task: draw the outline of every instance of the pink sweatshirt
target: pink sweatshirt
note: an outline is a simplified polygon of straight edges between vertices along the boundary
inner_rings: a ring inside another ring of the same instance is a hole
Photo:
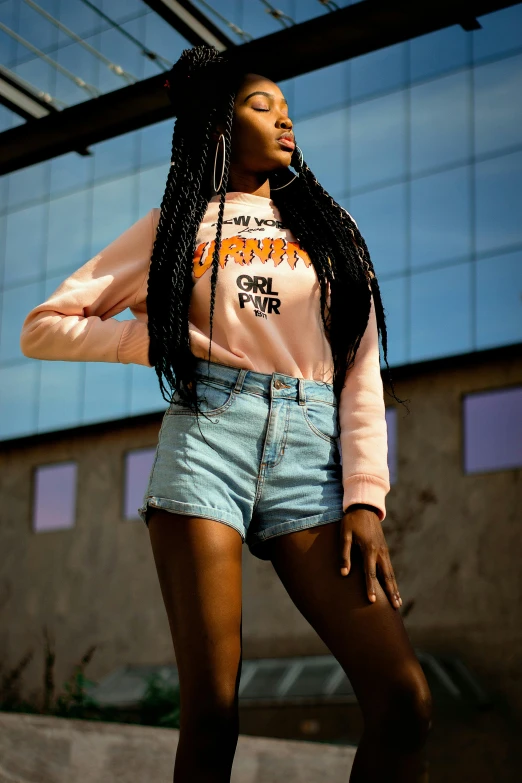
[[[271,199],[233,191],[226,196],[221,253],[214,312],[211,359],[222,364],[269,374],[275,372],[332,383],[333,365],[331,350],[320,316],[320,285],[310,258],[281,221],[280,214]],[[149,266],[160,210],[155,207],[68,278],[50,296],[27,315],[20,334],[23,355],[37,359],[134,363],[149,366],[146,299]],[[340,397],[340,444],[343,487],[343,509],[354,503],[370,504],[378,509],[381,522],[386,517],[385,498],[390,489],[387,459],[387,436],[376,317],[372,296],[370,319]],[[199,228],[193,267],[193,286],[189,315],[189,331],[192,354],[208,358],[211,263],[218,211],[218,197],[212,198]],[[111,318],[129,307],[134,318],[123,321]]]

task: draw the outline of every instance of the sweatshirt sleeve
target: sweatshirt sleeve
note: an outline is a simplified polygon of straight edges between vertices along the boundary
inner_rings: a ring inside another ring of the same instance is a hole
[[[135,304],[140,290],[148,274],[154,238],[154,209],[152,209],[63,282],[44,303],[37,306],[26,316],[21,330],[20,345],[23,354],[28,357],[49,360],[135,363],[151,367],[148,358],[149,339],[146,317],[119,321],[112,317]]]
[[[380,522],[386,518],[385,497],[390,490],[389,471],[387,461],[388,451],[387,430],[380,364],[378,330],[373,298],[372,294],[369,321],[357,351],[354,364],[347,372],[345,384],[341,393],[339,413],[340,419],[340,441],[342,460],[343,512],[352,504],[359,503],[371,505],[378,509]]]

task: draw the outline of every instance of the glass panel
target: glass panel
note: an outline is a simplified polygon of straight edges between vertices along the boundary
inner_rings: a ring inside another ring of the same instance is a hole
[[[0,367],[0,438],[4,439],[24,436],[33,434],[36,430],[37,416],[38,381],[40,363],[33,360],[28,360],[8,367]]]
[[[75,518],[77,471],[77,464],[73,462],[59,464],[40,466],[35,469],[33,531],[38,532],[74,528]]]
[[[406,121],[405,94],[401,92],[368,101],[352,106],[350,118],[350,172],[352,189],[367,187],[393,178],[406,176]],[[328,144],[332,142],[328,134]],[[324,128],[324,118],[321,126]]]
[[[47,195],[49,184],[49,171],[50,165],[48,160],[46,162],[30,166],[20,170],[11,173],[4,179],[8,183],[8,208],[12,210],[26,202],[42,198]]]
[[[478,251],[488,251],[522,242],[522,187],[522,152],[513,153],[476,164],[476,245]]]
[[[83,390],[84,364],[78,362],[42,361],[41,368],[38,418],[38,428],[39,432],[75,426],[80,422],[80,414]]]
[[[91,147],[94,154],[94,176],[96,180],[101,179],[106,179],[115,175],[124,174],[136,168],[138,164],[138,132],[131,132],[102,142]]]
[[[477,17],[483,29],[471,32],[473,47],[473,52],[475,60],[504,52],[514,48],[522,46],[522,5],[519,3],[511,7]]]
[[[434,262],[466,255],[471,252],[471,221],[470,186],[471,168],[467,166],[431,176],[413,180],[411,184],[411,236],[412,268],[418,268]]]
[[[143,42],[145,46],[173,63],[177,61],[183,50],[192,46],[176,31],[156,13],[150,13],[145,16],[145,29]],[[157,75],[159,71],[158,66],[153,62],[144,58],[144,77]]]
[[[50,162],[51,167],[50,188],[50,192],[51,196],[70,189],[81,188],[91,183],[94,163],[93,156],[84,156],[72,151],[71,153],[54,158]]]
[[[107,24],[104,22],[99,15],[80,0],[60,0],[60,13],[59,18],[61,22],[78,35],[84,38],[96,31],[102,24],[105,28]]]
[[[472,266],[471,262],[442,269],[413,274],[411,278],[411,306],[410,361],[421,361],[436,357],[462,353],[472,350],[471,317],[471,280]]]
[[[477,350],[502,345],[522,342],[522,251],[496,257],[477,260],[476,306],[477,310]]]
[[[469,71],[464,71],[411,88],[411,160],[413,174],[434,167],[462,161],[470,157],[470,107],[469,94],[470,90]]]
[[[138,215],[145,215],[148,211],[154,207],[160,207],[164,194],[168,173],[168,169],[169,163],[139,172],[139,193],[138,191],[139,204]]]
[[[136,519],[140,519],[137,510],[142,504],[147,487],[149,476],[153,465],[156,449],[154,448],[146,448],[127,452],[125,456],[125,479],[124,502],[124,518],[129,520]]]
[[[18,22],[16,32],[23,38],[39,49],[46,51],[54,46],[57,40],[57,28],[33,8],[23,2],[18,3]],[[58,10],[58,3],[55,1],[50,3],[40,2],[37,4],[45,8],[46,11],[55,17]],[[24,46],[18,42],[18,58],[23,59],[32,56],[29,50]]]
[[[294,121],[298,117],[327,110],[336,105],[346,103],[348,99],[348,75],[349,63],[344,62],[308,73],[299,77],[294,80],[294,104],[292,117]],[[323,133],[328,133],[328,124],[325,124]],[[288,101],[289,99],[281,85],[279,85]]]
[[[11,213],[7,217],[4,285],[11,285],[40,277],[43,273],[44,267],[45,239],[45,227],[47,216],[48,205],[45,203]]]
[[[91,199],[92,193],[89,189],[68,196],[52,200],[49,204],[49,217],[46,270],[47,274],[55,274],[57,270],[81,267],[89,259],[90,245],[90,233]]]
[[[169,119],[146,127],[137,132],[140,142],[139,165],[142,167],[156,164],[160,162],[167,167],[170,161],[173,132],[173,119]]]
[[[409,43],[410,51],[410,76],[413,81],[467,65],[470,59],[471,50],[469,38],[470,34],[459,25],[454,26],[412,39]]]
[[[82,79],[91,87],[96,87],[97,73],[100,66],[95,56],[79,44],[67,37],[66,41],[52,56],[59,64]],[[53,96],[69,105],[88,100],[92,97],[88,91],[80,87],[63,73],[56,71],[55,80],[55,85],[53,89]],[[97,48],[98,36],[91,37],[85,39],[88,44]]]
[[[385,407],[385,412],[387,429],[388,455],[387,459],[390,476],[390,485],[393,485],[397,483],[398,464],[397,455],[397,407],[389,405]]]
[[[39,282],[4,291],[2,298],[0,337],[0,360],[4,361],[23,358],[20,347],[20,335],[23,322],[30,311],[32,309],[43,301],[43,284]]]
[[[130,415],[135,415],[165,410],[168,404],[162,397],[157,376],[153,368],[149,368],[142,365],[131,364],[131,375],[132,379],[131,392]]]
[[[123,20],[136,15],[144,13],[144,5],[142,0],[102,0],[102,2],[98,4],[103,12],[110,16],[114,20],[120,22]]]
[[[356,100],[372,93],[381,92],[386,92],[404,85],[407,77],[407,46],[403,43],[377,50],[355,58],[351,62],[351,84],[350,91],[352,100]]]
[[[522,79],[522,54],[501,61],[478,67],[474,71],[475,93],[474,101],[475,115],[475,141],[477,154],[493,151],[512,145],[520,145],[522,141]]]
[[[87,362],[85,366],[85,391],[84,408],[82,418],[83,423],[108,420],[122,417],[128,415],[127,402],[130,379],[130,365],[123,365],[119,363]]]
[[[25,61],[20,64],[13,67],[12,70],[16,73],[23,79],[28,82],[36,89],[52,94],[53,91],[55,68],[39,57],[35,57],[24,47],[25,52],[24,59],[29,55],[32,59]]]
[[[276,32],[283,29],[283,25],[277,20],[269,14],[266,6],[260,2],[243,1],[243,12],[240,26],[256,38]],[[293,20],[294,4],[291,0],[279,0],[271,4],[285,14],[289,15]],[[314,14],[317,16],[321,9]]]
[[[476,394],[467,395],[463,400],[464,414],[464,469],[466,474],[487,471],[504,470],[522,467],[522,386]]]
[[[144,69],[145,59],[140,50],[132,41],[128,39],[117,29],[111,28],[98,35],[97,49],[113,63],[119,66],[136,79],[141,79]],[[96,85],[103,93],[125,87],[129,82],[116,74],[100,61]],[[124,29],[139,40],[143,39],[145,21],[144,17],[122,25]],[[114,19],[112,9],[107,13]]]
[[[346,151],[348,132],[348,118],[347,109],[343,109],[328,113],[315,118],[298,122],[294,127],[297,143],[303,151],[303,157],[325,189],[332,193],[342,193],[347,189],[346,156]]]
[[[380,280],[379,285],[385,314],[388,342],[387,356],[390,367],[405,364],[407,360],[406,308],[408,277],[400,277],[392,280]],[[381,368],[386,368],[383,352],[381,345],[380,354],[380,362]]]
[[[368,247],[379,280],[382,275],[406,271],[407,259],[406,239],[407,235],[406,210],[406,184],[400,184],[354,196],[350,200],[351,208],[350,212],[356,221]]]
[[[104,184],[96,186],[93,190],[93,224],[90,257],[100,251],[136,222],[137,218],[137,191],[138,175],[133,175]]]

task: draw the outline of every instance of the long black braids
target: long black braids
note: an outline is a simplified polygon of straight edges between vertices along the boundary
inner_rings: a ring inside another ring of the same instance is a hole
[[[193,263],[198,229],[213,194],[210,185],[216,150],[216,127],[221,126],[225,138],[222,182],[218,190],[219,206],[211,278],[209,363],[211,356],[212,330],[225,200],[229,176],[231,141],[235,95],[246,71],[231,63],[214,48],[203,45],[184,51],[169,73],[166,85],[176,118],[172,140],[171,163],[161,207],[160,216],[151,258],[147,296],[148,324],[150,340],[149,361],[155,368],[164,400],[188,405],[197,414],[204,413],[199,408],[195,372],[196,358],[190,350],[189,313],[193,279]],[[395,395],[387,358],[387,331],[379,287],[367,247],[355,223],[321,186],[305,162],[294,153],[291,164],[299,175],[288,187],[273,192],[272,199],[280,211],[282,220],[309,255],[320,283],[322,320],[331,345],[334,368],[332,382],[338,400],[344,384],[346,373],[352,364],[369,319],[371,297],[373,293],[378,327],[394,399],[403,404]],[[287,170],[269,175],[274,189],[289,180]],[[329,308],[327,304],[328,287],[331,293]]]

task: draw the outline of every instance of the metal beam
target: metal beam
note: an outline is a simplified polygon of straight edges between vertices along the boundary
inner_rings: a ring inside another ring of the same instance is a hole
[[[457,24],[470,27],[470,19],[517,4],[514,0],[423,0],[422,4],[415,0],[363,0],[356,4],[235,47],[228,52],[241,66],[279,81],[296,76],[431,32]],[[163,85],[164,73],[131,85],[4,132],[0,134],[0,174],[4,174],[74,150],[83,149],[90,145],[157,122],[173,116]]]
[[[144,0],[148,6],[193,45],[206,44],[213,45],[220,51],[236,46],[233,41],[189,0]]]

